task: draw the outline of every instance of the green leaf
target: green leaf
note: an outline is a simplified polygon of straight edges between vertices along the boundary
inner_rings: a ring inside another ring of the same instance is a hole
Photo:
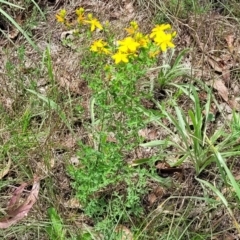
[[[52,226],[47,228],[47,232],[49,235],[50,239],[54,240],[56,239],[63,240],[67,239],[65,237],[65,229],[64,231],[62,221],[61,219],[56,210],[57,209],[50,207],[47,212],[49,217],[51,221]]]
[[[170,141],[166,140],[155,140],[153,141],[141,144],[139,145],[142,147],[155,147],[161,145],[169,146],[174,144]]]

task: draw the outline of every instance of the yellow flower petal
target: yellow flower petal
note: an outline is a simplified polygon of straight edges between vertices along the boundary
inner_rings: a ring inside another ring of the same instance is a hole
[[[100,40],[96,40],[95,43],[94,41],[90,48],[91,51],[100,53],[109,54],[110,54],[110,49],[109,51],[106,47],[107,45],[106,41],[105,43],[102,39],[98,39]]]
[[[171,25],[169,24],[163,24],[159,25],[156,25],[152,30],[151,35],[150,33],[150,38],[154,38],[157,34],[161,34],[163,32],[168,29],[171,29]]]
[[[93,31],[97,28],[101,30],[103,29],[103,28],[99,21],[95,18],[91,18],[88,22],[88,20],[84,22],[90,24],[91,26],[91,31]],[[88,18],[90,18],[89,15]]]
[[[137,49],[140,45],[139,43],[135,41],[135,39],[131,37],[128,37],[120,41],[118,41],[119,46],[120,44],[119,51],[126,53],[130,52],[133,53],[137,51]]]
[[[115,61],[116,65],[117,64],[121,62],[124,62],[125,63],[129,62],[128,57],[128,55],[124,53],[118,52],[117,53],[112,56],[112,57]]]
[[[166,51],[168,47],[172,48],[176,46],[171,42],[172,40],[172,34],[167,34],[164,32],[158,32],[158,33],[154,39],[154,42],[160,47],[162,51]]]

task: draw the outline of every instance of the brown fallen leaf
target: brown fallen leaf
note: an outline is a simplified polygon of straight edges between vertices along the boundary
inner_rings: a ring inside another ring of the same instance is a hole
[[[221,73],[223,72],[223,67],[220,63],[219,59],[215,59],[212,57],[213,58],[209,58],[211,57],[207,58],[207,60],[210,65],[214,70],[215,71]]]
[[[230,78],[230,69],[232,66],[232,58],[230,54],[224,54],[219,57],[213,56],[208,55],[210,56],[207,59],[207,60],[209,64],[214,70],[214,71],[222,74],[223,79],[227,86],[230,86],[231,83]]]
[[[222,97],[224,101],[228,102],[228,97],[229,93],[227,88],[222,80],[213,80],[215,81],[211,81],[211,83],[214,89],[217,90],[218,94]]]
[[[151,207],[154,203],[155,201],[156,203],[157,197],[154,193],[150,193],[147,197],[147,199],[149,203],[149,204]]]
[[[228,101],[228,103],[230,108],[236,110],[236,111],[240,111],[240,105],[238,101],[237,102],[237,98],[234,98]]]
[[[40,182],[38,177],[34,177],[32,188],[29,195],[26,200],[22,203],[20,203],[20,201],[21,195],[24,189],[28,184],[24,183],[15,190],[11,199],[10,200],[6,210],[7,214],[4,218],[0,219],[0,229],[8,228],[9,227],[14,224],[18,222],[22,219],[27,216],[28,213],[37,199],[40,187]]]

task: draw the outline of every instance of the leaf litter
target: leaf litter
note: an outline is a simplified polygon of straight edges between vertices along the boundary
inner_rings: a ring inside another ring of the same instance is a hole
[[[36,176],[35,176],[33,180],[32,188],[28,196],[25,200],[20,197],[22,196],[24,189],[30,184],[26,183],[23,183],[18,187],[15,190],[8,204],[6,211],[7,215],[1,219],[0,220],[0,229],[8,228],[14,224],[18,223],[21,220],[27,216],[29,212],[32,208],[36,201],[37,201],[40,188],[40,178]]]

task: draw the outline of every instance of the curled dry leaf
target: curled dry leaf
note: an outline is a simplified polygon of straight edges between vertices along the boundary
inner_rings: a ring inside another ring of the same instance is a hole
[[[26,217],[28,213],[36,201],[37,199],[40,187],[40,182],[38,177],[35,177],[33,182],[32,189],[29,195],[23,203],[20,203],[20,201],[21,195],[24,189],[28,184],[24,183],[15,190],[11,199],[10,200],[6,210],[7,214],[4,218],[0,219],[0,229],[7,228],[21,220],[22,218]]]

